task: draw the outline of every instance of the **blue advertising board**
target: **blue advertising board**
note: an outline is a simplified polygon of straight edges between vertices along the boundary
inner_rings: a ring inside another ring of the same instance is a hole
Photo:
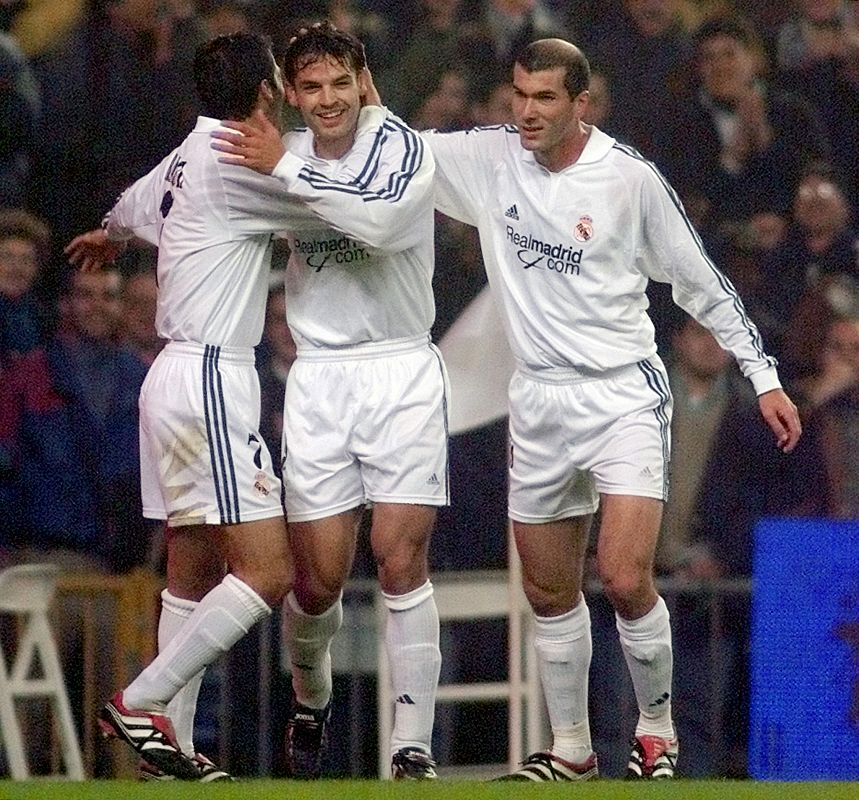
[[[859,521],[836,521],[808,519],[764,519],[756,528],[753,572],[749,770],[751,777],[766,780],[859,780]]]

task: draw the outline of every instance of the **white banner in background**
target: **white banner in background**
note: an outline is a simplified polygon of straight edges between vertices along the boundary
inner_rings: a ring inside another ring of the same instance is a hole
[[[451,383],[450,433],[454,435],[486,425],[507,415],[507,388],[514,369],[514,360],[509,348],[502,321],[488,286],[485,286],[460,315],[439,342]]]

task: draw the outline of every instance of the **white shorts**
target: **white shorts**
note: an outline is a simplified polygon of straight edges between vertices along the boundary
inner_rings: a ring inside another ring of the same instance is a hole
[[[153,363],[140,392],[141,484],[144,516],[167,521],[169,526],[200,524],[233,524],[282,515],[281,485],[272,468],[271,458],[259,430],[260,390],[252,349],[209,346],[183,342],[169,342]]]
[[[448,468],[448,382],[440,352],[424,337],[369,345],[335,351],[300,351],[289,373],[285,393],[283,440],[283,473],[285,505],[289,521],[305,521],[323,518],[357,507],[368,501],[443,506],[449,503]]]
[[[523,523],[542,523],[595,512],[599,493],[653,497],[664,501],[667,497],[672,400],[664,367],[658,356],[596,377],[559,369],[546,376],[519,368],[511,379],[509,390],[510,410],[509,517]]]

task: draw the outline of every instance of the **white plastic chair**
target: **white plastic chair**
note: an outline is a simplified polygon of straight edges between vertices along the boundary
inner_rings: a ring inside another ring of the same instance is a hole
[[[20,619],[21,629],[14,662],[9,666],[5,653],[0,648],[0,729],[12,780],[27,780],[31,778],[15,703],[18,698],[44,697],[50,700],[50,707],[55,717],[65,772],[54,776],[75,780],[85,780],[82,757],[69,703],[57,650],[48,619],[48,613],[55,591],[60,568],[52,564],[24,564],[0,570],[0,613],[14,614]],[[36,662],[41,666],[41,676],[33,674]]]

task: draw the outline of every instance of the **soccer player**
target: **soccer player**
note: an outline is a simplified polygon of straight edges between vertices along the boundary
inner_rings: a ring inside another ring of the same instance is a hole
[[[769,358],[732,285],[707,256],[678,199],[657,169],[634,150],[581,121],[588,102],[589,65],[582,51],[564,40],[548,39],[532,42],[518,55],[513,70],[515,124],[448,134],[429,132],[424,138],[436,158],[436,202],[441,212],[478,227],[490,284],[503,312],[517,367],[509,388],[510,428],[509,512],[522,565],[524,589],[534,613],[539,668],[553,734],[552,748],[530,755],[511,779],[539,781],[587,780],[599,773],[588,724],[587,685],[591,654],[590,620],[581,585],[591,515],[602,506],[597,549],[598,572],[616,612],[616,624],[640,711],[627,771],[629,778],[673,778],[679,747],[671,712],[672,648],[668,609],[654,586],[652,566],[667,484],[672,400],[646,309],[645,288],[649,279],[672,283],[674,300],[707,328],[736,359],[758,394],[760,410],[784,452],[792,451],[802,431],[795,406],[780,388],[775,359]]]
[[[272,234],[287,227],[319,226],[320,213],[343,213],[345,194],[335,180],[303,183],[288,192],[282,181],[218,161],[209,139],[221,118],[262,118],[278,128],[284,101],[283,80],[266,38],[238,33],[205,43],[195,56],[195,81],[205,112],[185,141],[154,169],[124,192],[99,230],[77,236],[66,249],[71,262],[88,271],[112,260],[134,233],[158,245],[158,293],[156,327],[167,343],[148,373],[140,396],[143,505],[145,516],[168,521],[168,572],[158,632],[160,653],[146,669],[102,709],[99,722],[106,735],[122,739],[138,752],[148,777],[209,781],[230,778],[192,748],[193,719],[202,671],[280,603],[291,583],[291,563],[281,502],[281,487],[259,429],[260,397],[253,348],[259,342],[263,325],[270,267]],[[356,175],[366,167],[366,152],[356,149]],[[367,152],[379,133],[377,128],[368,132]]]
[[[299,351],[286,383],[283,444],[285,501],[297,580],[284,605],[284,635],[291,659],[294,697],[287,725],[287,760],[291,776],[311,778],[321,774],[332,688],[330,642],[342,621],[341,591],[352,567],[360,511],[368,501],[373,503],[371,541],[388,615],[385,638],[397,703],[391,749],[393,779],[435,779],[430,747],[440,662],[438,615],[428,574],[427,549],[438,506],[448,503],[446,377],[440,354],[428,338],[435,311],[431,287],[433,263],[433,158],[418,136],[395,116],[374,107],[383,123],[367,155],[367,169],[355,176],[343,199],[353,201],[334,222],[306,232],[289,231],[291,255],[286,274],[287,317]],[[359,41],[325,22],[300,30],[286,49],[283,65],[288,101],[300,111],[307,128],[281,139],[272,125],[235,124],[238,134],[219,134],[215,146],[247,166],[282,179],[290,190],[297,184],[325,185],[344,171],[343,158],[352,148],[368,79],[363,49]]]

